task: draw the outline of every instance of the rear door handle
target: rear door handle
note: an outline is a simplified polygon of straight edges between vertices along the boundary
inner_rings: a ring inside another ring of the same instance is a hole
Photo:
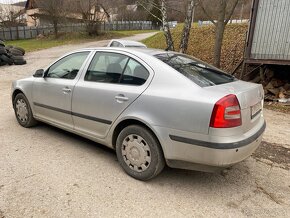
[[[129,98],[122,94],[118,94],[120,95],[115,96],[115,100],[116,99],[118,103],[122,103],[129,100]]]
[[[71,91],[71,89],[67,87],[66,87],[62,89],[63,93],[66,94],[70,93]]]

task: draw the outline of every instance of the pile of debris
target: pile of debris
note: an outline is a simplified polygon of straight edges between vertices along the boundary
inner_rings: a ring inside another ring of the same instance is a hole
[[[265,93],[265,100],[267,101],[271,101],[285,103],[290,103],[290,83],[289,79],[282,78],[277,77],[277,76],[274,71],[268,68],[264,69],[266,70],[260,70],[260,74],[256,75],[256,77],[251,81],[255,82],[260,83],[263,85]]]
[[[22,48],[14,46],[8,45],[9,46],[5,46],[5,44],[1,39],[0,41],[0,66],[9,65],[14,65],[12,64],[18,65],[22,65],[26,64],[26,60],[24,58],[25,50]]]

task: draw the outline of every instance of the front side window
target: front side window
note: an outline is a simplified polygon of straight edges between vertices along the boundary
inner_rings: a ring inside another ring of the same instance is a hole
[[[125,55],[112,53],[104,52],[98,52],[94,57],[85,76],[85,80],[88,81],[100,82],[107,83],[119,83],[123,72],[129,59],[129,57],[125,56]]]
[[[190,57],[186,55],[179,54],[173,53],[165,53],[163,54],[155,55],[155,57],[161,60],[191,80],[199,86],[204,87],[222,84],[232,82],[236,80],[233,76],[227,74],[216,68],[212,66]]]
[[[51,78],[73,79],[76,77],[79,71],[90,52],[79,52],[77,53],[71,54],[63,58],[51,66],[48,70],[46,77]]]

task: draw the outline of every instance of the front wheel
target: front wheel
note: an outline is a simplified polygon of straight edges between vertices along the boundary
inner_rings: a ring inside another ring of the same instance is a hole
[[[24,94],[20,93],[19,94],[18,93],[14,99],[13,104],[13,105],[16,117],[19,124],[24,127],[28,128],[33,126],[36,125],[37,121],[34,119],[31,108],[27,99]]]
[[[141,126],[137,125],[129,126],[122,130],[117,139],[116,148],[117,157],[120,164],[126,173],[136,179],[145,181],[151,179],[156,176],[161,172],[165,165],[164,157],[162,152],[161,147],[156,137],[147,129]]]

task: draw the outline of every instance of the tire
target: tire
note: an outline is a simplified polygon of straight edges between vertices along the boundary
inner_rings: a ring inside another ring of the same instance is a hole
[[[11,55],[10,59],[11,58],[14,62],[15,60],[18,61],[16,60],[23,61],[24,59],[24,57],[22,56],[17,56]]]
[[[7,52],[5,48],[6,47],[0,47],[0,55],[4,54],[5,56],[7,53]]]
[[[14,60],[14,64],[17,65],[23,65],[27,64],[26,60]]]
[[[25,50],[24,49],[20,47],[14,46],[13,48],[21,52],[23,56],[24,54],[25,56]]]
[[[137,125],[131,125],[122,130],[119,135],[117,139],[116,148],[117,158],[124,171],[133,178],[144,181],[149,180],[158,175],[163,169],[165,165],[165,162],[162,150],[160,144],[157,139],[153,133],[147,129],[141,126]],[[135,143],[129,143],[133,141]]]
[[[6,48],[9,49],[13,48],[15,46],[9,45],[7,45]]]
[[[14,64],[17,65],[23,65],[27,63],[25,59],[24,60],[23,56],[16,56],[12,55],[11,58],[12,59]]]
[[[6,64],[11,65],[13,64],[13,60],[9,57],[5,55],[0,55],[0,60],[1,58],[2,62],[8,63]]]
[[[11,55],[18,56],[23,56],[23,53],[17,49],[13,48],[11,48],[10,50],[9,48],[9,52]]]
[[[0,61],[0,66],[4,66],[8,63],[5,62],[2,62],[1,58]]]
[[[37,124],[37,121],[34,119],[31,108],[27,99],[23,93],[18,93],[20,94],[17,94],[13,101],[13,106],[15,113],[16,118],[19,124],[24,127],[27,128],[34,126]]]

